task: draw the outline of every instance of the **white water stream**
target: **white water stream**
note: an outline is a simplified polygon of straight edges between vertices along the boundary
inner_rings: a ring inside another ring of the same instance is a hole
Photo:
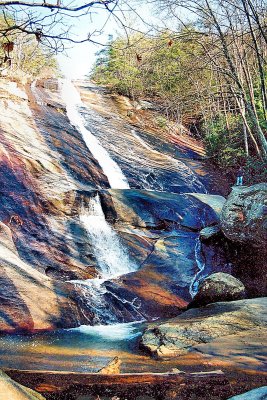
[[[117,189],[129,189],[129,185],[127,180],[117,163],[111,158],[108,152],[104,149],[99,141],[85,126],[85,121],[79,110],[83,105],[80,95],[78,91],[70,80],[62,80],[62,96],[66,105],[67,115],[72,125],[76,127],[82,135],[85,142],[88,148],[101,167],[104,173],[107,177],[111,187]]]
[[[136,264],[131,261],[116,232],[108,223],[103,212],[99,196],[91,198],[88,208],[84,208],[80,216],[80,220],[87,232],[88,237],[98,268],[99,274],[98,278],[86,280],[77,280],[72,282],[79,285],[88,304],[95,314],[94,323],[99,324],[108,322],[112,323],[116,322],[116,317],[113,318],[107,306],[105,299],[105,295],[107,292],[104,282],[134,271],[138,268]],[[129,185],[119,166],[110,156],[108,152],[104,149],[99,141],[86,126],[86,122],[81,113],[81,108],[84,107],[79,93],[71,81],[62,80],[62,97],[66,104],[67,115],[71,123],[81,134],[88,148],[101,167],[104,173],[107,177],[111,187],[115,189],[130,189]],[[190,287],[190,293],[192,297],[195,295],[198,285],[198,278],[205,265],[201,259],[200,243],[196,244],[196,258],[199,269]],[[151,152],[159,153],[149,146],[133,132],[134,136],[138,138],[142,145]],[[138,312],[138,299],[134,298],[130,306]],[[113,294],[120,303],[129,303],[126,299],[120,298]],[[195,176],[190,169],[186,166],[186,172],[190,171],[190,177]]]

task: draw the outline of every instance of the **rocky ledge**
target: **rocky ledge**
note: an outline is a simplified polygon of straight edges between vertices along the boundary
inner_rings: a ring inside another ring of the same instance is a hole
[[[241,344],[243,354],[247,357],[251,357],[259,364],[263,363],[264,351],[262,343],[267,332],[267,298],[258,298],[256,299],[242,300],[230,302],[223,302],[210,304],[202,308],[188,310],[181,315],[162,324],[153,325],[145,331],[140,342],[140,346],[148,352],[153,355],[160,358],[181,356],[189,352],[220,353],[222,359],[229,349]],[[229,338],[227,347],[225,344]],[[236,355],[233,353],[232,358]]]

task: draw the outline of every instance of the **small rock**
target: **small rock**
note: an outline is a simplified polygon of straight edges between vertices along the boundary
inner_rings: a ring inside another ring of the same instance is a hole
[[[211,226],[203,228],[200,232],[200,239],[203,240],[207,240],[213,238],[213,237],[218,235],[221,231],[219,225],[214,225],[216,226]]]
[[[110,361],[107,365],[98,371],[99,374],[108,374],[106,375],[120,374],[120,372],[121,360],[117,357],[114,358],[114,359]]]
[[[237,279],[231,275],[226,273],[218,272],[220,273],[215,273],[205,278],[203,282],[199,286],[198,292],[191,303],[190,302],[189,308],[203,306],[211,303],[223,301],[230,301],[242,299],[245,297],[245,288],[242,282]]]
[[[171,372],[175,374],[185,374],[185,371],[180,370],[177,368],[173,368]]]

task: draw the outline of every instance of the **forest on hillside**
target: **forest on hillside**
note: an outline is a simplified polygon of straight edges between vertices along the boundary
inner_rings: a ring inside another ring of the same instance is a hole
[[[267,18],[267,7],[265,1],[235,0],[202,0],[198,1],[168,0],[153,2],[157,13],[174,28],[157,31],[148,36],[140,32],[122,35],[109,43],[110,47],[100,50],[91,76],[93,80],[100,84],[107,85],[111,90],[134,99],[146,99],[156,101],[164,117],[160,122],[161,126],[170,119],[187,126],[194,135],[203,139],[208,157],[216,165],[226,171],[236,171],[240,165],[245,167],[247,183],[263,181],[267,178],[266,158],[267,150],[266,134],[267,130],[267,72],[266,68],[267,40],[266,22]]]

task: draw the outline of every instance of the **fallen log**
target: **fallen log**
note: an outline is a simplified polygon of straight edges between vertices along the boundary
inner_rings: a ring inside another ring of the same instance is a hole
[[[11,370],[6,369],[5,371],[12,379],[37,391],[45,396],[47,400],[52,399],[75,399],[82,395],[105,396],[117,396],[122,399],[127,398],[133,400],[138,398],[148,400],[164,400],[177,399],[181,400],[194,399],[209,399],[223,400],[229,398],[233,393],[228,380],[222,371],[219,370],[210,372],[186,373],[182,371],[178,372],[160,373],[135,373],[113,374],[85,373],[46,371],[31,371]]]

